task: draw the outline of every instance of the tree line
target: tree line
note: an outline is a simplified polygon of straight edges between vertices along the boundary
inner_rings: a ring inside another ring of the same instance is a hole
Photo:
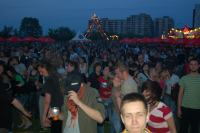
[[[14,28],[11,26],[4,26],[2,30],[0,30],[0,37],[8,38],[13,36],[22,37],[29,37],[29,36],[37,38],[43,35],[43,30],[41,25],[40,24],[38,19],[37,18],[29,17],[24,17],[21,21],[19,29]],[[75,36],[75,32],[70,29],[71,28],[65,27],[60,27],[56,28],[49,28],[47,36],[48,36],[58,41],[67,41],[71,39]]]

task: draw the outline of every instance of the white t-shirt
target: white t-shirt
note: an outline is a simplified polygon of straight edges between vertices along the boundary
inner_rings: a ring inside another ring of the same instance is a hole
[[[166,89],[165,93],[171,95],[171,90],[173,86],[174,85],[180,81],[178,80],[180,80],[178,76],[174,74],[173,73],[169,80],[166,80]]]
[[[74,126],[75,127],[70,127],[71,121],[71,112],[68,111],[68,117],[66,123],[66,127],[65,125],[64,132],[62,133],[80,133],[79,125],[78,120],[78,113],[77,116],[76,122]]]

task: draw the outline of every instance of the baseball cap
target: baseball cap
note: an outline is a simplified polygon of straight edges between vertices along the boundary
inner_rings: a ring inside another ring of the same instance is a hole
[[[83,81],[82,74],[78,72],[70,72],[72,73],[68,73],[68,75],[66,79],[66,93],[67,95],[68,91],[72,91],[72,90],[76,92],[78,92],[78,91],[80,88],[82,81]]]

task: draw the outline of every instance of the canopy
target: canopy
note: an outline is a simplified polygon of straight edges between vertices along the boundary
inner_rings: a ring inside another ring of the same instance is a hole
[[[54,43],[55,41],[55,40],[49,37],[41,37],[37,39],[39,42],[44,43]]]
[[[179,39],[167,38],[163,39],[159,38],[125,38],[119,41],[122,43],[133,44],[150,44],[148,43],[157,44],[162,44],[177,45],[192,46],[200,46],[200,38],[192,39],[183,38]]]
[[[7,39],[8,42],[15,43],[21,42],[23,40],[21,38],[17,37],[13,36],[15,37],[11,37]]]
[[[38,40],[36,38],[32,37],[26,37],[21,40],[24,42],[36,42]]]
[[[88,42],[92,41],[88,39],[79,31],[74,38],[71,39],[70,42]]]

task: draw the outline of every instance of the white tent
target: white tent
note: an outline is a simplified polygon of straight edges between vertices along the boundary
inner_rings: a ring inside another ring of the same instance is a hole
[[[72,42],[88,42],[92,41],[88,39],[79,31],[75,36],[75,37],[70,40]]]

